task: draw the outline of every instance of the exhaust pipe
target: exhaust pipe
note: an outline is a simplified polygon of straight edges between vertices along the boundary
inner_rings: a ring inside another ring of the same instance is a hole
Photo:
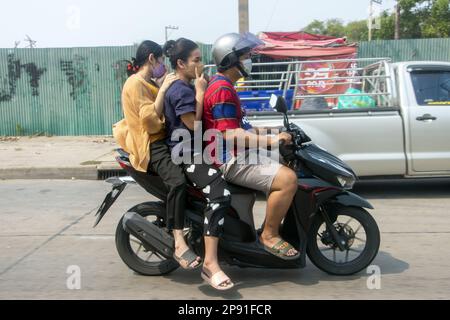
[[[149,247],[154,251],[160,254],[168,259],[172,259],[174,251],[174,238],[168,233],[147,220],[138,214],[134,212],[128,212],[124,215],[123,222],[123,228],[127,233],[131,234],[140,240],[144,245]]]

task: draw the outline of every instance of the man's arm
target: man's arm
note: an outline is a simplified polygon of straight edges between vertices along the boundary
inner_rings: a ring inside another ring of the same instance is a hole
[[[260,148],[269,149],[279,144],[280,140],[284,140],[288,143],[290,143],[292,139],[291,135],[284,132],[272,137],[265,134],[260,135],[250,131],[253,130],[245,130],[241,128],[236,128],[238,129],[233,129],[224,131],[223,134],[224,139],[228,141],[233,140],[234,145],[247,148],[250,147],[256,147]]]
[[[270,127],[254,127],[251,129],[254,133],[259,135],[262,134],[271,134],[271,132],[275,132],[278,133],[282,131],[283,128],[284,130],[284,126],[274,126]]]

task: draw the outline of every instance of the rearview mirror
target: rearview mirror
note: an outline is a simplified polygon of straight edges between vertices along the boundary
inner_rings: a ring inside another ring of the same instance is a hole
[[[284,97],[275,95],[276,94],[272,94],[270,99],[269,104],[272,108],[273,109],[280,113],[287,114],[288,109]]]

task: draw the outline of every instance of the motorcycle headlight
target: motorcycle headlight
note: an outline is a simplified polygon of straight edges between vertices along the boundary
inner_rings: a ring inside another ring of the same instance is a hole
[[[339,183],[340,183],[343,188],[348,189],[352,189],[354,185],[355,181],[356,180],[352,177],[337,176],[337,179]]]

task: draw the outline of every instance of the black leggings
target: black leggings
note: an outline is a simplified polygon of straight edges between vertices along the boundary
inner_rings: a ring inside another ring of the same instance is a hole
[[[166,224],[169,229],[175,229],[179,230],[184,228],[185,211],[186,201],[186,180],[181,167],[173,163],[171,157],[171,153],[168,147],[164,141],[158,141],[150,144],[150,162],[148,168],[158,174],[164,182],[168,190],[166,205],[166,214],[167,212]]]
[[[185,165],[182,165],[184,173],[193,186],[199,189],[207,199],[208,203],[204,213],[205,217],[204,224],[204,236],[220,237],[223,231],[224,217],[229,209],[231,202],[231,196],[230,192],[227,188],[227,184],[220,170],[212,165],[204,164],[189,164]]]

